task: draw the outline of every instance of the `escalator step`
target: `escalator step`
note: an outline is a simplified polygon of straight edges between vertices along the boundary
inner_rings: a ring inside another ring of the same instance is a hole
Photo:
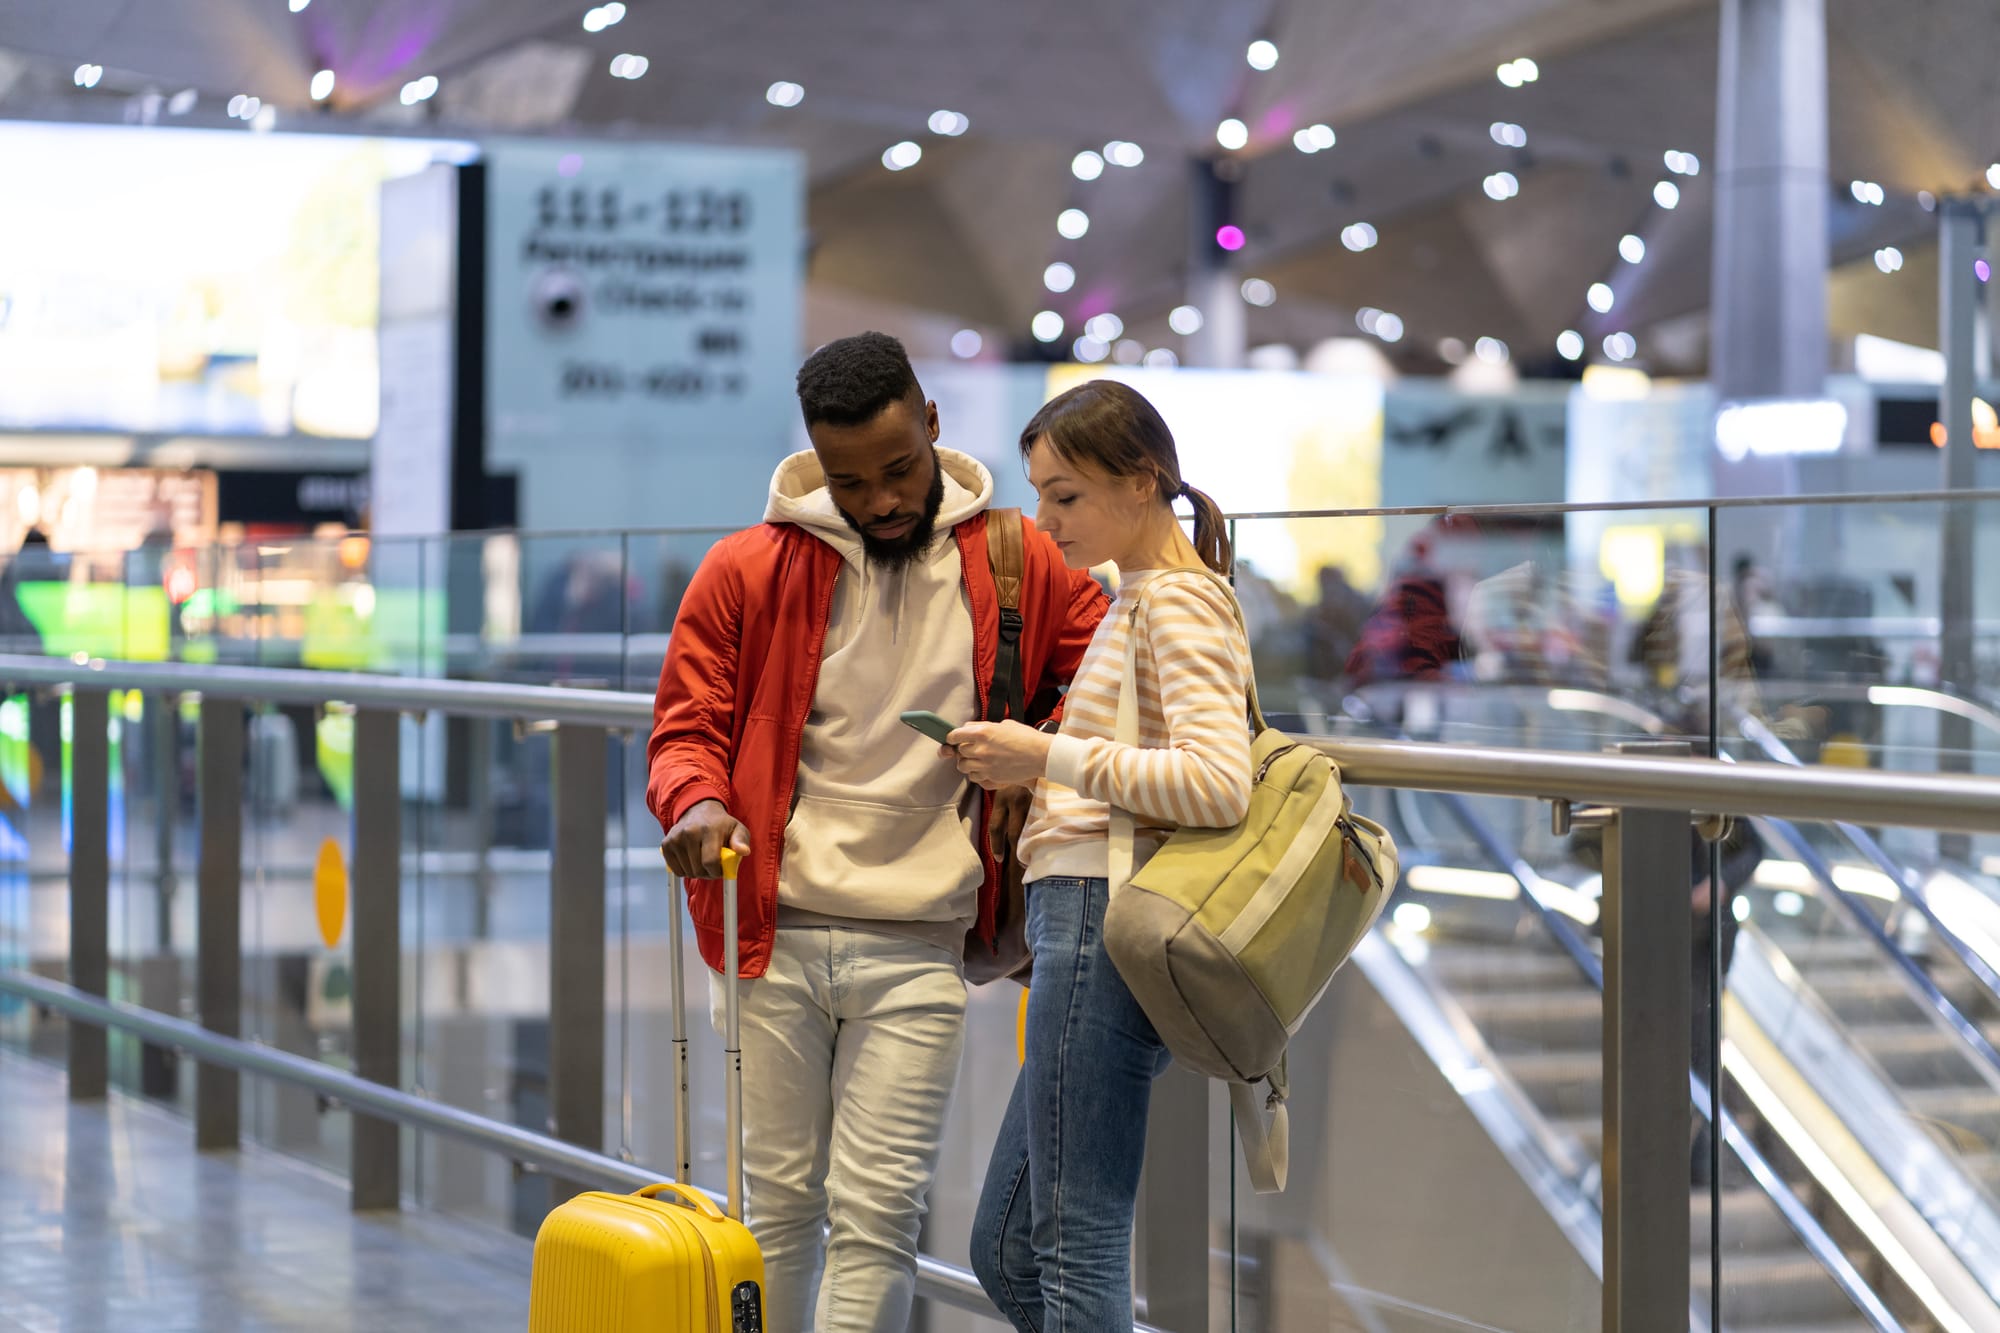
[[[2000,1095],[1987,1085],[1905,1089],[1902,1095],[1911,1111],[1934,1122],[1958,1141],[1960,1150],[1977,1152],[2000,1141]]]
[[[1530,990],[1572,986],[1579,980],[1577,967],[1569,958],[1556,952],[1511,945],[1496,946],[1458,945],[1434,948],[1425,965],[1430,974],[1456,991]]]
[[[1758,1187],[1726,1188],[1720,1196],[1721,1235],[1726,1261],[1743,1254],[1796,1251],[1798,1242],[1791,1228],[1770,1198]],[[1705,1263],[1709,1245],[1710,1223],[1710,1199],[1707,1189],[1693,1191],[1690,1212],[1691,1250]]]
[[[1820,1321],[1859,1319],[1851,1303],[1816,1258],[1796,1251],[1782,1254],[1745,1254],[1725,1249],[1722,1272],[1724,1317],[1728,1328],[1767,1330],[1774,1327],[1821,1327]],[[1690,1280],[1699,1300],[1705,1300],[1712,1278],[1708,1256],[1702,1253],[1691,1265]],[[1845,1327],[1836,1322],[1829,1327]]]

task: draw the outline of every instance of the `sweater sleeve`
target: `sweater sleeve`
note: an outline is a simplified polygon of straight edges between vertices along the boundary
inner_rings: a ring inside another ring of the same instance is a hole
[[[1159,699],[1140,699],[1141,715],[1163,716],[1169,743],[1161,749],[1130,746],[1099,738],[1058,736],[1052,744],[1047,771],[1049,780],[1148,820],[1180,827],[1227,828],[1243,820],[1253,783],[1250,736],[1246,718],[1250,657],[1228,593],[1207,580],[1175,579],[1155,587],[1146,598],[1139,627],[1158,677]]]

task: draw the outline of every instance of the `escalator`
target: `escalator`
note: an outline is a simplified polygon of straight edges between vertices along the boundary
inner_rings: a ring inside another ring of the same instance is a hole
[[[1722,1236],[1723,1326],[1731,1330],[1982,1329],[2000,1327],[2000,1055],[2000,991],[1992,983],[1993,943],[1966,925],[2000,917],[1988,884],[1961,866],[1904,869],[1862,829],[1802,830],[1775,820],[1758,822],[1771,855],[1741,899],[1742,941],[1725,1004],[1722,1095],[1724,1152],[1717,1201]],[[1515,1125],[1481,1117],[1493,1138],[1538,1146],[1536,1168],[1519,1168],[1554,1215],[1594,1207],[1601,1134],[1601,971],[1589,929],[1596,912],[1590,875],[1543,844],[1528,861],[1472,800],[1377,792],[1405,849],[1407,872],[1397,911],[1361,964],[1379,993],[1400,991],[1456,1024],[1461,1038],[1445,1060],[1482,1063]],[[1591,744],[1666,730],[1632,704],[1572,690],[1552,710],[1595,715]],[[1691,1189],[1695,1326],[1705,1326],[1711,1283],[1708,1189]],[[1569,1231],[1580,1250],[1590,1245],[1594,1219]],[[1453,1086],[1486,1086],[1458,1072]]]
[[[1434,798],[1463,830],[1485,845],[1490,866],[1524,882],[1519,917],[1496,939],[1491,910],[1463,911],[1426,894],[1429,921],[1424,948],[1400,950],[1432,985],[1445,992],[1475,1025],[1503,1075],[1518,1088],[1555,1138],[1574,1147],[1593,1170],[1579,1183],[1594,1191],[1602,1146],[1602,973],[1580,921],[1549,905],[1552,896],[1575,908],[1589,903],[1509,856],[1469,802],[1449,796]],[[1826,1215],[1827,1202],[1784,1145],[1727,1084],[1723,1103],[1731,1124],[1716,1203],[1725,1249],[1724,1327],[1733,1330],[1842,1330],[1916,1326],[1902,1321],[1885,1324],[1865,1318],[1819,1256],[1839,1252],[1817,1219]],[[1690,1206],[1693,1302],[1698,1312],[1711,1308],[1710,1190],[1691,1179]],[[1849,1284],[1880,1292],[1888,1277],[1862,1255],[1842,1254],[1850,1265]],[[1698,1119],[1706,1119],[1709,1097],[1697,1097]],[[1691,1178],[1700,1151],[1691,1144]]]

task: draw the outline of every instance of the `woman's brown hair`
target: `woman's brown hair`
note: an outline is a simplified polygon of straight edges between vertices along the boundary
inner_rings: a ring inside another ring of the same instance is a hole
[[[1203,563],[1226,577],[1232,570],[1233,554],[1223,513],[1211,496],[1183,482],[1175,442],[1161,415],[1144,396],[1122,382],[1102,378],[1065,390],[1042,407],[1023,430],[1019,445],[1024,460],[1038,440],[1046,438],[1059,458],[1071,464],[1088,466],[1114,478],[1151,477],[1164,504],[1185,496],[1194,511],[1193,543]]]

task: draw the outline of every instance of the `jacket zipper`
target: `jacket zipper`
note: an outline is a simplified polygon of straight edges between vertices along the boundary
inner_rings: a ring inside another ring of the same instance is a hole
[[[794,752],[793,761],[788,768],[777,808],[783,812],[772,856],[777,869],[771,881],[765,917],[768,925],[758,939],[768,950],[774,944],[778,876],[782,874],[782,851],[797,783],[798,755]],[[810,713],[812,700],[815,696],[830,619],[830,613],[839,571],[837,568],[818,609],[816,624],[817,632],[808,668],[803,711],[795,713],[794,723],[802,745],[803,730]],[[760,901],[766,901],[766,895],[760,892]]]

